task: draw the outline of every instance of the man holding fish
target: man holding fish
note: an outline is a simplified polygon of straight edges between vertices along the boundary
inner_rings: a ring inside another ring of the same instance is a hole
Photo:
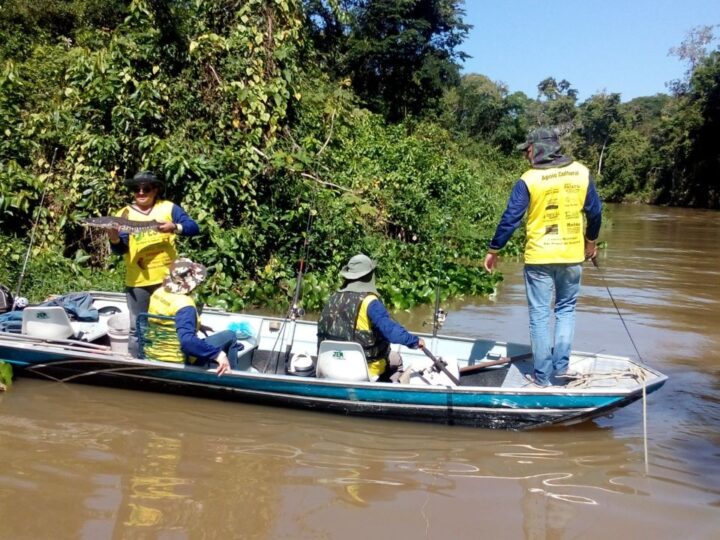
[[[115,217],[122,218],[108,228],[108,235],[113,253],[124,256],[126,271],[125,279],[127,304],[130,314],[130,331],[129,350],[132,355],[137,355],[136,318],[139,313],[147,312],[151,295],[160,286],[167,275],[170,265],[177,257],[175,242],[177,236],[193,236],[199,234],[199,226],[181,207],[169,201],[160,198],[164,184],[152,171],[140,171],[133,177],[123,182],[133,193],[134,201],[117,212]],[[138,226],[138,222],[152,222],[153,227],[145,228]],[[136,225],[130,228],[120,226],[123,221]]]

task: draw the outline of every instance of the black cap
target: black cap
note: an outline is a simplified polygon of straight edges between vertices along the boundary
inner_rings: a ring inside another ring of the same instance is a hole
[[[131,178],[124,180],[124,186],[131,187],[142,184],[150,184],[158,186],[160,188],[164,188],[164,182],[157,177],[154,172],[148,170],[144,170],[138,172]]]
[[[516,146],[516,150],[526,150],[531,145],[544,145],[559,149],[560,147],[559,141],[557,133],[554,129],[543,127],[541,127],[530,132],[527,137],[525,142]]]

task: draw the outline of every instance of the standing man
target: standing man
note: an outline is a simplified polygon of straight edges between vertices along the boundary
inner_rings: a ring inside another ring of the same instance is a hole
[[[359,343],[363,347],[368,364],[368,372],[372,380],[376,380],[380,377],[388,378],[402,366],[402,360],[399,354],[391,350],[390,343],[405,345],[413,349],[425,347],[424,340],[410,333],[401,325],[392,319],[381,300],[375,285],[375,271],[376,263],[363,253],[352,257],[339,274],[344,278],[343,286],[330,297],[321,314],[318,324],[318,344],[325,340],[352,341]]]
[[[113,253],[124,256],[126,271],[125,279],[127,304],[130,314],[130,326],[129,351],[133,356],[137,355],[136,321],[138,313],[147,312],[150,296],[161,284],[168,273],[169,266],[178,257],[175,245],[177,235],[192,236],[199,234],[199,226],[181,207],[160,197],[164,184],[152,171],[140,171],[132,179],[126,179],[124,183],[133,193],[133,203],[118,211],[116,215],[135,221],[158,221],[157,229],[130,233],[109,229],[108,235]]]
[[[545,387],[551,385],[551,376],[566,376],[574,334],[576,302],[580,286],[583,261],[596,257],[596,242],[601,224],[601,203],[592,178],[586,167],[561,153],[558,137],[553,129],[540,128],[529,133],[527,141],[516,148],[524,151],[531,166],[514,186],[485,258],[484,267],[489,273],[495,268],[499,250],[504,247],[527,212],[527,233],[524,274],[529,311],[530,335],[534,361],[534,376],[529,377],[536,386]],[[550,336],[549,325],[554,295],[555,326],[554,339]]]

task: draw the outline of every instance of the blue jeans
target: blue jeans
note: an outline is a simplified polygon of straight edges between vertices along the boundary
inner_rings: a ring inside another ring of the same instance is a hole
[[[237,341],[237,337],[235,332],[230,330],[225,330],[213,334],[205,338],[206,343],[221,348],[227,355],[232,370],[241,368],[238,364],[238,352],[243,349],[243,344]],[[204,364],[195,363],[197,365],[206,365],[210,363],[210,361]],[[249,365],[247,366],[243,366],[242,369],[248,369]]]
[[[537,384],[546,386],[551,384],[550,377],[554,374],[563,374],[567,371],[574,333],[575,321],[575,309],[582,273],[582,264],[568,264],[525,265],[524,273],[529,312],[531,346],[534,360],[534,374]],[[553,295],[555,318],[554,340],[550,335],[549,327],[551,310],[553,305]]]

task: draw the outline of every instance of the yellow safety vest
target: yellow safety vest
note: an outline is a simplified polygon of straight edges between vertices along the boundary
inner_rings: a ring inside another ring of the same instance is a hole
[[[176,234],[172,233],[163,233],[156,230],[148,230],[129,234],[128,250],[124,255],[125,264],[127,270],[125,284],[129,287],[142,287],[161,283],[167,274],[170,263],[178,257],[175,245]],[[169,201],[158,200],[148,214],[142,213],[129,205],[117,212],[116,216],[136,221],[150,221],[155,220],[159,222],[172,221],[172,213],[173,203]]]
[[[374,295],[370,294],[364,298],[359,309],[356,325],[356,331],[372,332],[372,325],[368,313],[368,307],[371,302],[378,299],[378,297]],[[387,359],[381,358],[382,359],[368,360],[368,372],[371,377],[378,377],[385,372],[387,365]]]
[[[176,329],[174,320],[159,320],[150,318],[144,339],[147,344],[145,348],[145,355],[152,359],[170,362],[185,362],[185,356],[181,349],[180,341]],[[149,304],[148,313],[152,315],[157,315],[174,318],[178,311],[186,307],[197,308],[193,299],[190,295],[169,293],[161,286],[151,296]],[[200,318],[197,316],[197,326],[200,327]],[[188,359],[192,363],[194,358]]]
[[[527,186],[530,194],[530,202],[527,220],[527,240],[525,250],[525,264],[581,263],[584,259],[584,236],[585,226],[583,208],[590,179],[589,170],[577,161],[566,166],[543,169],[532,169],[524,173],[521,178]]]

